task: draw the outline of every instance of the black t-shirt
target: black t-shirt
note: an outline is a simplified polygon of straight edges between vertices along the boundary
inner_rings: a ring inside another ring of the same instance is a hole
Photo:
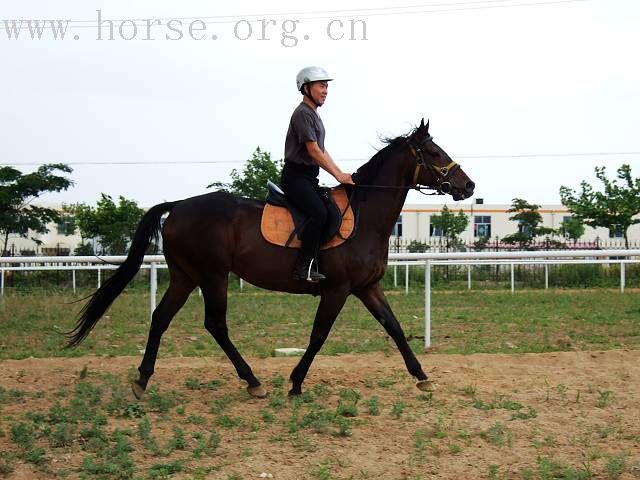
[[[309,106],[302,101],[295,110],[292,115],[286,137],[285,146],[285,154],[284,158],[285,162],[301,165],[314,166],[318,166],[312,159],[307,150],[305,142],[310,141],[316,141],[320,149],[324,152],[325,129],[322,121],[316,112]]]

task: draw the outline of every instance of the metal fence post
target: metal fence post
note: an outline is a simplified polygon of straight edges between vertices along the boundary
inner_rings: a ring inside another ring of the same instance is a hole
[[[97,271],[97,284],[98,290],[101,286],[101,270],[98,266]]]
[[[157,267],[155,262],[152,262],[150,268],[150,316],[152,317],[154,311],[156,307],[157,280]]]
[[[468,286],[468,290],[471,290],[471,264],[468,264],[467,267]]]
[[[624,261],[621,261],[620,264],[621,287],[621,293],[624,293],[625,285],[625,265]]]
[[[75,295],[76,291],[76,273],[75,269],[73,270],[72,271],[72,286],[73,292]]]
[[[425,263],[425,349],[431,347],[431,263],[428,259]]]
[[[408,295],[409,293],[409,266],[408,262],[405,266],[405,295]]]
[[[511,292],[514,293],[515,291],[515,285],[514,268],[514,264],[512,263],[510,264],[511,270]]]
[[[394,287],[397,287],[397,265],[394,265]]]
[[[0,296],[3,296],[4,294],[4,268],[0,269]]]
[[[548,289],[549,285],[549,273],[548,264],[546,263],[544,264],[545,272],[545,289]]]

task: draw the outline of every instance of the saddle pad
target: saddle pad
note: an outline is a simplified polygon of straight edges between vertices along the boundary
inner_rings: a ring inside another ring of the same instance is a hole
[[[284,207],[275,206],[270,204],[266,204],[263,211],[261,222],[261,230],[263,237],[269,242],[281,246],[285,246],[294,229],[294,224],[293,219],[289,211]],[[335,247],[343,243],[349,238],[353,231],[354,227],[354,215],[350,205],[343,216],[339,232],[340,233],[321,246],[322,250]],[[348,199],[344,188],[337,187],[331,190],[332,197],[341,213],[344,212],[348,204]],[[287,247],[294,248],[300,248],[301,244],[297,234]]]

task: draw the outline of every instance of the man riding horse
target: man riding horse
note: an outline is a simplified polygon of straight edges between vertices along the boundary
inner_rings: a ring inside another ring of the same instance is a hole
[[[342,184],[353,184],[350,174],[342,172],[324,147],[325,129],[322,121],[317,112],[317,108],[323,106],[328,93],[328,82],[333,80],[323,68],[314,66],[304,68],[296,75],[297,89],[304,97],[292,114],[285,141],[285,162],[281,179],[282,188],[288,198],[297,209],[309,216],[300,239],[302,244],[293,274],[293,279],[316,283],[326,278],[319,272],[317,266],[320,238],[328,213],[318,182],[319,167],[326,171]]]

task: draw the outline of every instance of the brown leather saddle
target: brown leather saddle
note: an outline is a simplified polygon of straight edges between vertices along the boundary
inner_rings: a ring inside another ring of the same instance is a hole
[[[272,182],[268,182],[268,192],[261,220],[261,231],[264,238],[269,242],[276,245],[292,248],[300,248],[301,244],[299,237],[306,224],[307,216],[292,206],[281,189]],[[343,243],[353,235],[355,225],[354,214],[344,187],[339,186],[332,189],[323,189],[323,200],[327,206],[329,214],[321,239],[321,249],[327,249],[335,247]]]

